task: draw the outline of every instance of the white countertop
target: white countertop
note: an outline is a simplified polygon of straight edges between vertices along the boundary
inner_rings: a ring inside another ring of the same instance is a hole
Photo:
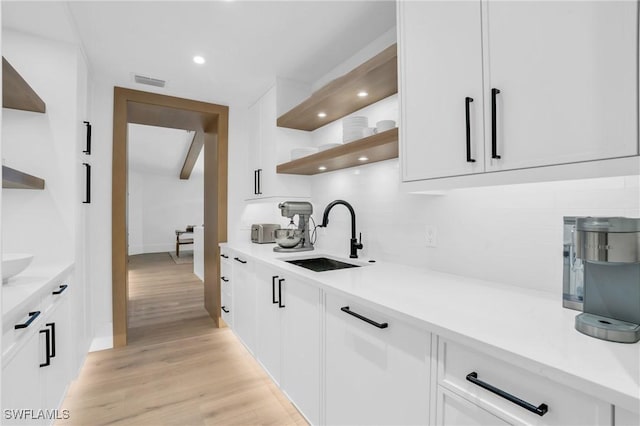
[[[2,311],[3,319],[11,317],[16,311],[24,308],[29,309],[27,305],[32,298],[37,296],[41,290],[59,280],[71,271],[74,265],[73,262],[63,262],[43,265],[34,265],[30,266],[24,271],[10,279],[7,284],[2,284]]]
[[[626,409],[640,413],[640,343],[626,344],[604,341],[581,334],[574,327],[574,318],[579,312],[563,308],[561,301],[552,294],[465,277],[391,263],[377,262],[364,267],[322,272],[315,272],[284,262],[282,258],[305,257],[327,254],[321,252],[273,253],[274,244],[246,244],[222,245],[280,268],[303,279],[312,281],[325,290],[342,292],[376,304],[398,317],[446,338],[468,345],[498,358]],[[347,253],[338,256],[346,259]]]

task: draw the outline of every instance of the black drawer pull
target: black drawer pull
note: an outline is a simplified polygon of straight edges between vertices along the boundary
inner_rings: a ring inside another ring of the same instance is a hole
[[[248,262],[237,257],[236,257],[233,259],[243,264],[245,264]]]
[[[58,295],[63,293],[68,287],[67,283],[59,286],[59,289],[52,292],[53,295]]]
[[[277,304],[280,303],[276,300],[275,293],[275,282],[278,277],[279,276],[272,276],[272,302],[273,304]]]
[[[495,88],[491,88],[492,110],[492,159],[499,159],[502,157],[497,154],[497,96],[500,92],[500,90]]]
[[[56,340],[55,327],[55,323],[46,323],[45,325],[51,329],[51,346],[50,357],[53,358],[56,356]]]
[[[224,254],[221,254],[220,256],[225,259],[228,259],[229,256]]]
[[[26,328],[40,315],[41,311],[36,311],[32,312],[29,312],[29,319],[24,323],[15,325],[13,329],[21,329]]]
[[[380,323],[376,322],[357,313],[350,310],[349,307],[350,306],[346,306],[341,308],[341,312],[342,311],[357,318],[370,324],[378,328],[383,329],[388,327],[388,323]]]
[[[89,121],[83,121],[86,127],[86,149],[81,152],[85,153],[87,155],[91,155],[91,125]]]
[[[476,160],[471,157],[471,139],[470,116],[470,103],[473,102],[473,98],[469,97],[465,97],[465,106],[466,128],[466,162],[475,162]]]
[[[229,313],[229,309],[228,311],[225,306],[221,306],[222,311],[226,313]]]
[[[547,405],[543,403],[538,406],[537,407],[506,392],[478,379],[478,376],[476,372],[470,372],[466,377],[467,380],[509,401],[523,408],[540,416],[542,416],[547,413],[548,409]]]
[[[285,306],[286,305],[282,304],[282,282],[286,280],[283,278],[282,278],[278,280],[278,286],[279,290],[278,293],[279,297],[278,304],[279,308],[285,308]]]
[[[224,276],[222,276],[221,279],[223,282],[229,282],[229,279]]]
[[[49,349],[51,345],[51,338],[50,334],[51,330],[49,329],[43,329],[45,330],[40,330],[39,333],[44,333],[46,342],[45,343],[46,348],[45,355],[45,359],[46,359],[45,363],[38,364],[40,368],[45,367],[50,365],[51,363],[51,355]]]
[[[86,190],[85,199],[83,202],[85,204],[90,204],[91,202],[91,165],[87,163],[82,163],[85,167]]]

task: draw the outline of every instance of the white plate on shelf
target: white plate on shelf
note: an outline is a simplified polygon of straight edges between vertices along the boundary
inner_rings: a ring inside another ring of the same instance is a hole
[[[291,159],[292,161],[315,153],[318,152],[318,148],[296,148],[291,150]]]

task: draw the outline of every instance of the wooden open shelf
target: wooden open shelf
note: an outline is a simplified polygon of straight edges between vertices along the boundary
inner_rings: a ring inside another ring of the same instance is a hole
[[[42,179],[25,173],[6,166],[2,166],[2,188],[19,189],[34,189],[43,190],[45,186],[45,181]]]
[[[44,102],[21,76],[9,63],[3,56],[2,61],[3,107],[8,108],[28,111],[41,113],[45,113],[46,107]]]
[[[381,161],[398,157],[398,128],[390,130],[333,148],[285,163],[277,165],[277,173],[286,174],[312,175]],[[363,156],[369,158],[365,162],[358,159]],[[322,166],[326,167],[326,170],[318,170]]]
[[[363,64],[341,77],[334,80],[315,92],[307,99],[277,119],[277,126],[282,127],[310,131],[316,130],[316,129],[394,94],[398,92],[397,75],[397,45],[394,44]],[[366,91],[369,96],[362,98],[356,96],[361,91]],[[326,117],[321,118],[316,115],[320,112],[326,113]]]

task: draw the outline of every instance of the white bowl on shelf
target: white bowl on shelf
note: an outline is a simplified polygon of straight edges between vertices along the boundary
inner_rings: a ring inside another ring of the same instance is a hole
[[[319,151],[323,151],[344,145],[341,143],[328,143],[326,144],[320,145],[318,148]]]
[[[32,254],[20,253],[6,253],[2,255],[2,276],[3,284],[6,284],[10,278],[20,273],[26,269],[32,261],[34,256]]]
[[[291,161],[316,153],[319,150],[316,148],[295,148],[291,150]]]

